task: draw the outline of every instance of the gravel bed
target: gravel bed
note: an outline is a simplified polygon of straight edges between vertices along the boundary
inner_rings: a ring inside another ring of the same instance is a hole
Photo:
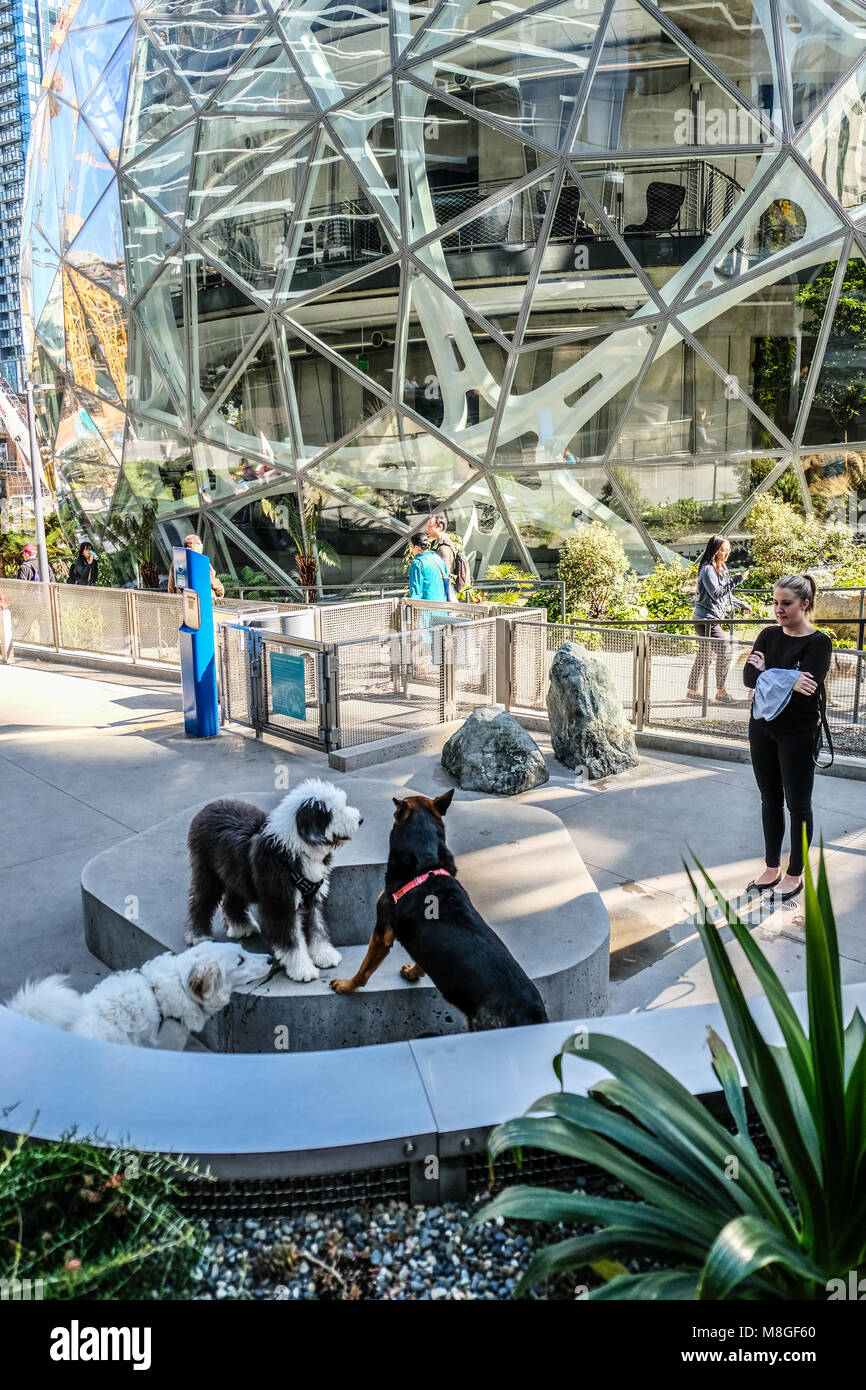
[[[647,727],[651,731],[669,729],[675,731],[694,732],[709,736],[718,735],[726,739],[732,739],[732,721],[715,721],[710,718],[704,719],[656,719]],[[831,723],[831,731],[835,752],[859,756],[866,756],[866,728],[833,729]],[[748,722],[744,723],[736,728],[734,736],[742,742],[748,742]],[[822,757],[827,756],[825,747]]]
[[[535,1249],[564,1237],[596,1228],[498,1220],[470,1230],[468,1220],[488,1200],[481,1195],[459,1204],[416,1206],[397,1201],[369,1206],[353,1206],[338,1212],[301,1211],[264,1222],[257,1218],[214,1221],[207,1226],[207,1245],[185,1296],[194,1300],[367,1300],[377,1301],[508,1300]],[[599,1282],[586,1270],[576,1277],[559,1279],[536,1297],[574,1300],[576,1287]]]

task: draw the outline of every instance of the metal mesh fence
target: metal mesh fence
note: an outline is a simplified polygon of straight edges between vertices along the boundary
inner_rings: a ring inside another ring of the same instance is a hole
[[[460,625],[454,628],[453,681],[454,718],[466,718],[478,705],[490,705],[496,701],[496,623],[494,618],[486,621]]]
[[[3,578],[0,582],[0,592],[9,600],[12,620],[14,642],[50,647],[54,645],[54,633],[51,609],[51,586],[47,583],[8,579]]]
[[[221,656],[221,701],[223,716],[226,720],[250,727],[254,726],[250,665],[248,649],[248,631],[242,627],[223,625],[220,630]]]
[[[309,648],[288,637],[281,639],[264,632],[261,636],[260,659],[261,663],[262,719],[265,727],[273,732],[284,733],[310,741],[319,742],[321,725],[319,668],[318,663],[320,647]],[[302,661],[304,680],[303,716],[287,713],[280,696],[281,666],[285,657],[293,663]]]
[[[318,610],[321,641],[328,643],[377,636],[394,628],[394,615],[401,601],[393,599],[381,599],[354,603],[321,606]]]
[[[178,595],[147,594],[136,592],[131,596],[135,609],[137,636],[137,655],[143,660],[158,662],[178,666],[180,661],[178,631],[182,617],[182,598]]]
[[[637,701],[637,670],[636,653],[641,634],[620,628],[603,628],[580,624],[550,624],[537,621],[521,621],[512,624],[512,704],[517,708],[546,711],[546,704],[550,670],[555,653],[564,642],[572,640],[600,658],[614,676],[619,696],[629,717],[633,717]]]
[[[347,643],[339,645],[339,723],[342,747],[346,747],[441,723],[441,704],[442,652],[441,634],[432,627]]]
[[[56,586],[55,590],[59,620],[58,644],[62,649],[129,657],[133,656],[132,641],[125,591],[92,587]]]

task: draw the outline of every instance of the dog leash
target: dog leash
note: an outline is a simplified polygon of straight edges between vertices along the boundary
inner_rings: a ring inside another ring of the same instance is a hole
[[[428,880],[430,877],[438,875],[451,876],[448,870],[441,868],[437,868],[413,879],[392,895],[393,901],[396,902],[403,896],[411,890]]]

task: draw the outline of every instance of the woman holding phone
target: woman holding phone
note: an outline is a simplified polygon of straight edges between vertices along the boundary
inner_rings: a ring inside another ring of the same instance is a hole
[[[745,686],[756,691],[762,674],[788,672],[787,678],[776,673],[759,699],[757,692],[749,724],[749,738],[754,775],[761,795],[766,868],[748,887],[746,891],[777,892],[782,901],[796,896],[803,888],[803,826],[810,844],[813,830],[812,800],[816,747],[820,728],[823,687],[830,666],[832,647],[829,637],[816,631],[813,621],[816,585],[809,574],[781,578],[774,587],[773,602],[776,625],[760,630],[742,673]],[[784,835],[786,804],[790,819],[790,850],[786,874],[781,875],[781,854]],[[756,718],[756,707],[765,713]]]

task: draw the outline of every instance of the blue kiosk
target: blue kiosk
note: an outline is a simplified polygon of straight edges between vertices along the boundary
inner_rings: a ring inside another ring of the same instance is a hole
[[[183,620],[179,630],[179,638],[185,731],[188,736],[203,738],[217,736],[219,731],[218,698],[210,559],[197,551],[183,547],[173,547],[175,581],[183,601]]]

